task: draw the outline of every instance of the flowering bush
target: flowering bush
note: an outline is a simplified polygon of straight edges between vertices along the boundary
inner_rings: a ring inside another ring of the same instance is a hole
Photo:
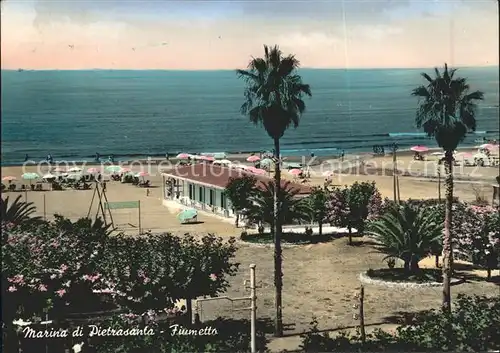
[[[488,206],[478,206],[469,204],[455,200],[452,207],[452,232],[455,256],[483,267],[488,270],[488,278],[491,278],[491,270],[497,268],[500,262],[500,216],[495,208]],[[438,213],[440,218],[444,223],[445,211],[445,205],[434,198],[425,200],[412,200],[402,201],[400,205],[409,205],[415,208],[432,208]],[[395,202],[385,199],[381,208],[381,213],[385,214]],[[436,255],[440,254],[441,250],[439,247],[431,252]]]
[[[199,240],[187,234],[183,237],[179,237],[168,234],[150,234],[139,238],[119,236],[110,239],[112,251],[108,253],[109,257],[104,263],[102,284],[116,293],[116,300],[119,305],[128,308],[134,312],[142,312],[149,309],[158,309],[171,308],[177,299],[195,298],[199,296],[214,296],[224,291],[228,287],[227,275],[235,275],[239,264],[229,262],[236,252],[235,240],[231,239],[226,243],[213,235],[207,235]]]
[[[347,227],[349,231],[349,243],[352,244],[351,234],[352,228],[356,228],[359,232],[363,232],[367,220],[376,218],[382,208],[382,198],[374,183],[362,182],[356,182],[350,187],[346,187],[342,189],[338,188],[331,191],[327,204],[327,220],[333,225],[343,227]]]
[[[134,313],[143,313],[150,309],[172,309],[177,299],[216,295],[228,287],[226,276],[235,274],[238,264],[230,262],[236,250],[234,238],[227,243],[212,235],[197,239],[191,236],[178,237],[167,234],[147,234],[141,237],[109,236],[108,228],[87,220],[80,220],[74,223],[59,217],[54,223],[44,223],[34,228],[13,227],[3,224],[2,230],[9,234],[2,236],[2,285],[3,323],[8,326],[18,317],[39,322],[47,313],[51,319],[66,318],[68,314],[110,309],[119,305]]]
[[[498,268],[500,253],[500,217],[497,210],[492,207],[486,206],[472,206],[464,204],[456,204],[453,211],[452,228],[455,250],[459,256],[475,264],[483,267],[488,270],[488,278],[490,278],[492,269]]]

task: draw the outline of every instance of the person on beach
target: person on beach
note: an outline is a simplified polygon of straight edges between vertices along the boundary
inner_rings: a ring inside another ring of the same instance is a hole
[[[343,149],[341,152],[341,162],[345,161],[344,160],[345,153]]]
[[[108,161],[112,163],[114,163],[114,155],[112,154],[108,157]]]
[[[105,192],[106,190],[106,183],[104,180],[102,183],[102,191]]]
[[[150,190],[148,187],[146,190],[146,195],[148,198],[150,194]]]
[[[95,161],[98,162],[100,161],[100,154],[97,152],[96,151],[95,157]]]
[[[47,162],[52,163],[53,161],[53,156],[52,158],[51,154],[48,154],[47,158]]]
[[[29,159],[29,158],[28,154],[25,154],[25,161],[26,163]]]

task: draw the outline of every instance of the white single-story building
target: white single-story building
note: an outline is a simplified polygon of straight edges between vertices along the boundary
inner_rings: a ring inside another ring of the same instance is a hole
[[[252,174],[241,169],[216,165],[209,163],[198,163],[191,165],[177,167],[170,171],[162,173],[163,196],[164,204],[168,201],[176,201],[184,205],[229,218],[234,216],[230,202],[224,194],[224,191],[230,179],[247,175],[251,175],[261,182],[268,182],[272,179],[270,177]],[[295,183],[291,183],[292,187],[298,190],[298,195],[306,195],[310,194],[311,190],[310,186]]]

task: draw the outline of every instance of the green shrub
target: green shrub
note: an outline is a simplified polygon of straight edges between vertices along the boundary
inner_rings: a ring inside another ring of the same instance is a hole
[[[500,349],[500,336],[497,331],[500,326],[500,297],[491,298],[476,296],[471,297],[460,294],[456,302],[456,306],[451,313],[447,313],[435,310],[429,311],[416,315],[412,323],[399,327],[394,334],[379,330],[367,335],[365,343],[362,342],[359,333],[351,334],[341,333],[331,337],[326,333],[320,333],[317,328],[317,321],[312,321],[312,330],[308,333],[302,335],[301,349],[305,352],[321,352],[342,351],[346,352],[405,351],[461,351],[476,352]],[[448,324],[452,322],[451,331]]]

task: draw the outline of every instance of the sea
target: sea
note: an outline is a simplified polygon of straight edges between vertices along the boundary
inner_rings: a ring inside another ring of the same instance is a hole
[[[261,126],[252,125],[239,111],[244,99],[244,82],[238,79],[234,71],[97,70],[67,71],[1,70],[1,165],[23,164],[26,153],[31,160],[44,160],[49,153],[57,161],[90,161],[97,152],[104,157],[112,154],[119,160],[164,156],[177,153],[270,151],[273,147],[272,140]],[[433,69],[300,69],[304,82],[310,84],[313,97],[304,99],[307,107],[298,127],[287,130],[281,141],[282,155],[334,155],[342,152],[346,153],[371,152],[374,145],[391,145],[396,142],[400,149],[419,144],[437,148],[436,143],[415,127],[415,116],[418,100],[410,94],[413,88],[423,83],[421,72],[433,73]],[[485,99],[478,105],[477,131],[466,138],[463,146],[474,145],[482,138],[499,138],[499,67],[460,68],[456,75],[467,78],[471,88],[485,92]]]

